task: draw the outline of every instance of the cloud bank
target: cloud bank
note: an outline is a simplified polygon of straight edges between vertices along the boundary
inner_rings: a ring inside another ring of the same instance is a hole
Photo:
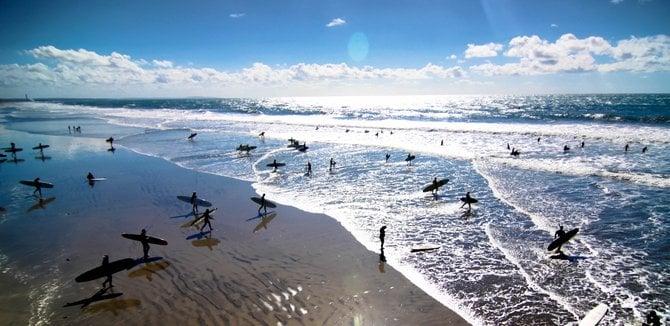
[[[601,37],[594,36],[579,38],[572,34],[565,34],[552,43],[535,35],[514,37],[506,45],[494,43],[480,45],[468,44],[464,52],[465,61],[448,60],[450,66],[428,63],[418,68],[386,68],[367,66],[358,67],[342,63],[317,64],[308,63],[274,66],[258,62],[236,71],[224,71],[206,67],[179,66],[167,59],[133,59],[130,55],[113,52],[107,55],[84,49],[60,49],[53,46],[43,46],[24,52],[36,62],[28,64],[0,64],[0,89],[4,89],[4,98],[12,91],[22,94],[23,90],[41,88],[65,96],[81,96],[90,92],[112,96],[138,96],[174,94],[178,96],[198,95],[225,96],[229,90],[245,91],[274,89],[279,90],[328,88],[357,89],[361,84],[372,85],[378,89],[388,86],[402,89],[402,85],[461,85],[491,82],[487,79],[499,76],[531,76],[572,73],[643,73],[670,72],[670,37],[663,35],[644,37],[632,37],[612,43]],[[470,63],[470,67],[461,67],[462,62]]]

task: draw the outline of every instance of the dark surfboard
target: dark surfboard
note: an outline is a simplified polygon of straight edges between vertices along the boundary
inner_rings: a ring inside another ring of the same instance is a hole
[[[108,264],[99,266],[88,271],[83,273],[75,278],[75,282],[85,282],[97,279],[115,273],[132,268],[135,264],[135,259],[130,258],[123,259],[108,263]]]
[[[267,200],[265,200],[265,203],[266,207],[271,208],[276,208],[276,205],[273,203]],[[260,205],[261,205],[262,199],[258,197],[251,197],[251,200],[256,203]]]
[[[33,181],[22,180],[18,182],[24,185],[35,187],[36,185],[37,184]],[[43,188],[53,188],[54,186],[53,184],[44,182],[39,182],[40,187]]]
[[[49,145],[39,145],[34,147],[31,149],[36,150],[40,150],[45,148],[49,148],[51,146]]]
[[[460,200],[466,203],[477,203],[478,201],[478,200],[474,198],[470,198],[470,200],[467,199],[467,197],[461,197]]]
[[[578,233],[579,229],[580,228],[575,228],[575,229],[568,231],[564,236],[554,240],[554,241],[549,244],[547,251],[551,251],[555,249],[560,245],[564,244],[572,238]]]
[[[282,163],[278,162],[276,163],[270,163],[265,166],[269,167],[273,167],[273,168],[285,166],[285,163]]]
[[[432,183],[424,188],[423,187],[423,192],[429,192],[442,186],[448,183],[449,179],[444,179],[437,181],[437,183],[435,184]]]
[[[148,244],[149,243],[159,245],[166,245],[168,244],[166,240],[150,236],[146,236]],[[123,232],[122,237],[133,240],[137,241],[141,241],[142,237],[140,234],[130,234],[124,233]]]
[[[212,203],[206,200],[200,198],[196,198],[196,203],[198,206],[207,207],[211,207],[212,205]],[[187,203],[191,203],[191,196],[183,196],[179,195],[181,196],[177,196],[178,199]]]

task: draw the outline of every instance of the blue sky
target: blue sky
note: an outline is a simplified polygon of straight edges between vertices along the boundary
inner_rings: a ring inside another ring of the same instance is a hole
[[[0,6],[0,92],[2,98],[22,97],[25,92],[34,97],[159,97],[202,96],[227,97],[416,94],[482,94],[656,92],[670,92],[670,0],[566,0],[544,1],[529,0],[361,1],[171,1],[28,1],[3,1]]]

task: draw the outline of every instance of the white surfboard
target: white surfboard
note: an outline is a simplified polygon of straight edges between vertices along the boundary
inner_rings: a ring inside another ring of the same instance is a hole
[[[602,319],[608,310],[608,306],[604,303],[599,303],[596,307],[589,311],[579,323],[578,326],[594,326],[598,324]]]

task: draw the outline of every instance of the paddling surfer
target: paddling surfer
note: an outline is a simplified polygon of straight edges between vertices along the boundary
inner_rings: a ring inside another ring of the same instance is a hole
[[[562,225],[559,225],[559,231],[558,229],[555,233],[554,239],[559,238],[563,238],[566,234]],[[555,252],[558,253],[563,254],[562,249],[561,251],[562,244],[559,244]]]
[[[113,288],[112,281],[112,274],[110,273],[108,274],[107,275],[105,280],[102,284],[103,289]],[[105,266],[109,264],[109,259],[108,255],[104,255],[102,261],[102,266]],[[110,284],[109,285],[107,288],[106,284]]]
[[[150,248],[147,235],[146,234],[146,230],[144,229],[142,229],[140,235],[140,241],[142,245],[143,251],[143,258],[145,262],[147,261],[149,257],[148,254]]]
[[[213,219],[210,215],[211,210],[207,209],[206,210],[203,214],[202,217],[204,220],[203,226],[200,229],[201,233],[205,227],[205,226],[209,226],[209,230],[211,231],[213,230],[210,220]]]

